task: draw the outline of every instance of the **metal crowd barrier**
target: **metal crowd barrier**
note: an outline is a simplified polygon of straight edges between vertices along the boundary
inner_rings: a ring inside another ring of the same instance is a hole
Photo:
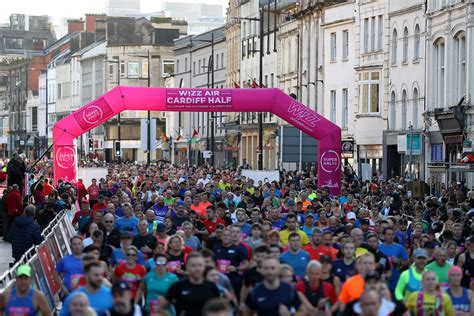
[[[18,262],[12,267],[0,276],[0,283],[1,291],[13,287],[15,283],[15,272],[18,266],[24,264],[29,264],[33,270],[33,286],[45,295],[52,310],[55,310],[57,296],[61,288],[54,278],[54,274],[55,264],[63,257],[71,253],[69,242],[70,238],[76,234],[73,226],[71,222],[71,211],[63,211],[59,213],[42,233],[44,240],[40,245],[32,247],[26,251]]]

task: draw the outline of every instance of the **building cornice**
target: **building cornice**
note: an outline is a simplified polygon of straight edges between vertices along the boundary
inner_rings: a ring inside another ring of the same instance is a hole
[[[388,17],[402,15],[411,12],[413,12],[424,9],[423,8],[424,4],[418,4],[409,7],[394,11],[388,12]]]

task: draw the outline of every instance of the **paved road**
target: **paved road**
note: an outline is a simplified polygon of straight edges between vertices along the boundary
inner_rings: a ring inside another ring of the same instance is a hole
[[[11,245],[8,243],[4,242],[0,240],[0,274],[2,274],[9,268],[9,264],[12,260],[11,253]]]

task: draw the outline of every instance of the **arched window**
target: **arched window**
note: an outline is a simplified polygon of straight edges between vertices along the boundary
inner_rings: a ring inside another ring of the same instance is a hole
[[[389,130],[396,130],[396,96],[394,91],[392,91],[390,101],[390,124]]]
[[[414,55],[413,59],[416,60],[420,59],[419,58],[420,50],[420,28],[418,24],[415,26],[414,39]]]
[[[412,124],[414,129],[417,129],[418,127],[418,98],[419,98],[418,94],[418,90],[416,87],[413,92],[413,115]]]
[[[445,102],[444,98],[445,94],[444,95],[445,85],[445,43],[442,38],[434,43],[433,56],[433,62],[431,67],[433,67],[434,81],[434,102],[435,106],[443,107],[445,106],[444,102]]]
[[[454,49],[455,71],[455,77],[454,75],[456,94],[455,92],[456,98],[455,103],[459,102],[459,101],[466,93],[466,43],[465,34],[461,32],[454,40]]]
[[[395,30],[394,28],[392,33],[391,54],[391,62],[392,64],[396,64],[397,60],[397,36],[398,36],[396,28]]]
[[[407,95],[406,90],[403,90],[402,95],[402,110],[401,108],[402,114],[401,112],[402,116],[402,130],[406,130],[407,128]]]
[[[408,28],[406,27],[404,28],[403,37],[403,57],[402,62],[405,63],[408,61]]]

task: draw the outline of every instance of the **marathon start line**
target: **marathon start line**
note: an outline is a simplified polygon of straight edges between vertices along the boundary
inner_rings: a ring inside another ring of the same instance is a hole
[[[339,195],[341,191],[341,128],[276,88],[254,89],[201,89],[138,87],[118,86],[59,121],[53,126],[54,162],[54,176],[56,185],[59,179],[75,184],[78,175],[76,138],[108,120],[126,110],[159,111],[201,112],[270,112],[286,121],[318,141],[318,188],[329,187],[331,195]]]

